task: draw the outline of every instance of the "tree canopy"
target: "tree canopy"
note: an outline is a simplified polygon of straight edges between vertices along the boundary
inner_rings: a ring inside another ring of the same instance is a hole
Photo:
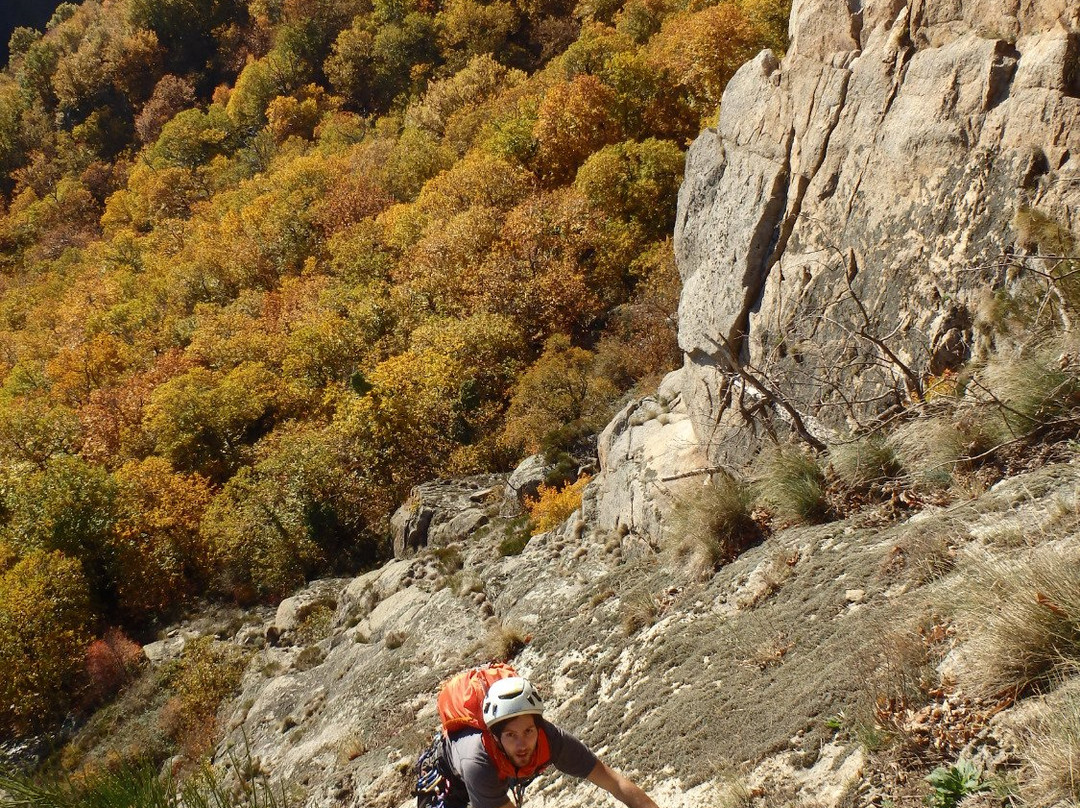
[[[628,390],[643,390],[677,362],[673,323],[679,290],[669,242],[686,145],[716,114],[723,86],[737,66],[762,47],[783,48],[788,7],[782,0],[602,0],[86,0],[61,5],[43,31],[16,29],[0,85],[0,660],[7,672],[1,703],[23,705],[0,715],[0,736],[22,733],[58,718],[71,704],[45,697],[78,681],[81,647],[111,626],[147,633],[194,597],[275,601],[312,575],[374,563],[385,552],[388,517],[424,478],[508,468],[567,424],[596,430]]]

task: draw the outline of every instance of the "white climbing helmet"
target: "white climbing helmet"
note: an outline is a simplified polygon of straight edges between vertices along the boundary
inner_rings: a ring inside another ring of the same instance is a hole
[[[518,716],[530,714],[540,716],[543,712],[543,701],[538,692],[529,681],[521,677],[509,677],[493,682],[485,695],[482,707],[482,714],[487,728],[492,729],[499,723]]]

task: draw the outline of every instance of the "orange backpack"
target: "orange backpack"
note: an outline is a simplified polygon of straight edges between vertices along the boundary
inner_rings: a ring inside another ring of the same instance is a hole
[[[448,736],[453,732],[467,728],[485,731],[486,727],[482,713],[483,701],[488,689],[493,682],[518,675],[513,667],[504,663],[493,663],[486,666],[471,669],[458,673],[443,684],[438,695],[437,705],[444,734]]]

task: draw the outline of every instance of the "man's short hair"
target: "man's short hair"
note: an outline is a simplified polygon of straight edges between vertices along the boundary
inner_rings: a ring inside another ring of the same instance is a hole
[[[512,717],[500,722],[490,729],[493,735],[498,739],[500,739],[508,724],[516,718],[521,716],[512,716]],[[539,729],[539,716],[535,714],[525,714],[525,715],[532,718],[535,726]]]

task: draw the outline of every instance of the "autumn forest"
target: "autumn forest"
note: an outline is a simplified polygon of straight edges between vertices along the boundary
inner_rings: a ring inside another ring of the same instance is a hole
[[[789,5],[781,0],[90,0],[60,5],[44,31],[16,28],[0,83],[0,671],[0,740],[36,732],[93,703],[85,650],[103,637],[145,639],[196,598],[272,604],[312,576],[357,570],[385,558],[388,517],[418,481],[511,468],[529,453],[569,451],[602,427],[627,396],[646,392],[679,363],[674,318],[680,289],[670,241],[686,146],[716,116],[723,86],[738,66],[766,46],[783,51]]]

